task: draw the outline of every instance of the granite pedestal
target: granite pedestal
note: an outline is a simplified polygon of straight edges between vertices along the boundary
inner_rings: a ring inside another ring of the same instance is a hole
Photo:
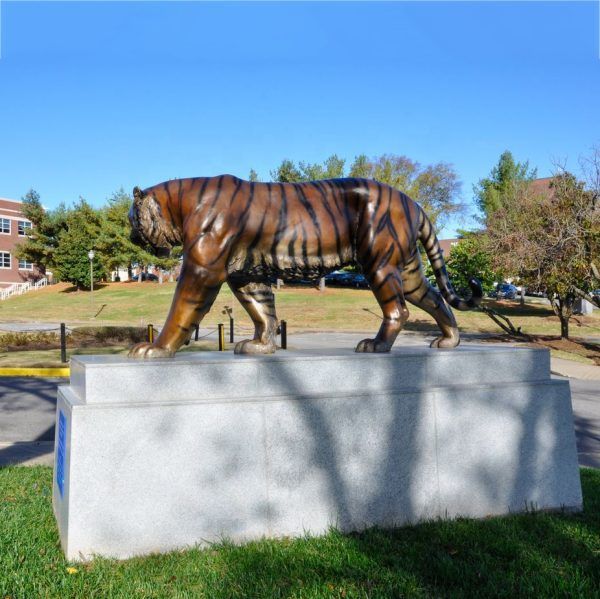
[[[69,559],[88,559],[95,555],[123,558],[228,539],[238,542],[254,538],[325,532],[331,525],[345,531],[374,526],[389,527],[433,518],[480,517],[532,509],[580,509],[582,501],[568,382],[551,380],[547,350],[470,346],[451,350],[400,347],[389,354],[356,354],[350,349],[327,353],[285,352],[259,357],[207,352],[180,354],[172,360],[134,361],[118,356],[72,357],[70,386],[60,387],[58,393],[53,503],[64,551]]]

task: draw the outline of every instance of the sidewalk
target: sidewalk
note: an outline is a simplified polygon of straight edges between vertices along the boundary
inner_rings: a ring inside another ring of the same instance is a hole
[[[586,364],[561,358],[551,357],[551,373],[571,378],[594,381],[600,381],[600,366],[590,364]]]

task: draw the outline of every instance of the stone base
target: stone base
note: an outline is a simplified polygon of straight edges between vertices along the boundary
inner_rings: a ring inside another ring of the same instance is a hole
[[[53,501],[64,551],[69,559],[87,559],[99,555],[123,558],[227,539],[238,542],[263,537],[326,532],[331,525],[347,532],[375,525],[389,527],[433,518],[476,517],[534,509],[581,509],[582,500],[568,381],[550,381],[547,350],[473,346],[454,350],[398,349],[383,355],[356,354],[349,350],[332,353],[280,352],[273,356],[253,357],[219,353],[180,354],[174,360],[138,362],[115,356],[89,356],[72,358],[70,387],[59,387]]]

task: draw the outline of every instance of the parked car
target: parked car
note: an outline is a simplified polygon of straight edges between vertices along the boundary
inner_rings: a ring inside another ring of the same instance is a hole
[[[157,275],[150,273],[143,272],[142,275],[142,282],[147,281],[158,282],[159,279]],[[132,281],[138,282],[138,275],[134,275],[133,277],[132,275]]]
[[[353,272],[343,271],[335,271],[325,276],[326,285],[331,286],[363,288],[368,288],[369,286],[367,281],[363,274]]]
[[[490,296],[499,299],[508,299],[512,300],[516,299],[518,292],[517,287],[511,284],[505,283],[498,285],[494,294],[495,295],[490,294]]]
[[[525,293],[526,296],[537,297],[543,298],[547,297],[545,292],[533,289],[526,288]]]
[[[351,285],[354,287],[363,289],[367,289],[370,287],[369,286],[368,282],[363,274],[357,273],[353,273],[354,276],[351,280]]]
[[[349,280],[352,273],[346,271],[340,270],[329,273],[325,276],[326,286],[346,286]]]

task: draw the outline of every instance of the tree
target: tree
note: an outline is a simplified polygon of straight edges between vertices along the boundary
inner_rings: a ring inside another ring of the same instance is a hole
[[[345,163],[346,161],[335,154],[333,154],[325,160],[324,167],[324,178],[328,179],[339,178],[344,177]]]
[[[254,169],[250,169],[249,176],[249,181],[252,182],[258,182],[259,180],[258,174],[257,173]]]
[[[323,166],[317,163],[313,164],[307,163],[300,161],[298,167],[299,177],[298,181],[308,181],[321,180],[327,178]]]
[[[492,257],[487,248],[485,233],[464,232],[462,238],[451,248],[450,253],[446,260],[447,269],[454,286],[461,292],[469,291],[469,280],[475,276],[481,283],[485,293],[491,292],[494,288],[494,283],[501,278],[492,268]]]
[[[270,173],[272,180],[285,183],[290,183],[302,181],[302,174],[296,165],[290,159],[284,159],[280,165],[274,171],[270,171]]]
[[[130,240],[131,227],[128,216],[133,199],[121,189],[111,196],[108,200],[107,206],[102,209],[102,227],[96,246],[100,254],[100,258],[107,272],[112,271],[125,266],[131,279],[133,264],[147,265],[156,260],[145,248],[141,248]]]
[[[53,211],[46,211],[43,207],[40,196],[35,190],[31,189],[22,199],[22,210],[25,217],[32,222],[33,227],[27,239],[16,247],[16,255],[18,259],[24,259],[37,265],[43,269],[55,269],[54,253],[58,245],[58,235],[66,228],[67,210],[63,204]]]
[[[366,155],[362,154],[355,158],[350,168],[349,176],[356,178],[371,178],[371,163]]]
[[[598,190],[593,189],[559,166],[546,191],[538,191],[525,181],[512,185],[503,196],[501,205],[488,216],[488,236],[493,255],[493,267],[519,277],[525,285],[546,292],[561,325],[561,337],[569,338],[569,322],[576,297],[593,289],[597,279],[594,274],[593,259],[600,250],[600,212],[598,202]]]
[[[90,288],[90,263],[87,252],[92,249],[97,249],[99,240],[101,236],[103,220],[100,211],[96,210],[84,200],[80,200],[68,213],[66,219],[66,228],[60,231],[58,235],[58,245],[54,251],[53,263],[60,280],[70,282],[77,286],[77,289]],[[101,279],[106,277],[106,273],[103,258],[98,251],[93,260],[94,279]]]
[[[344,177],[344,172],[345,160],[334,154],[325,160],[323,164],[315,163],[313,164],[301,161],[296,165],[293,161],[286,159],[274,170],[270,172],[271,178],[276,181],[281,182],[300,182]]]
[[[513,187],[533,180],[537,175],[536,169],[530,169],[528,162],[521,163],[515,161],[511,152],[507,150],[501,154],[497,165],[492,170],[488,177],[480,180],[473,188],[477,204],[485,219],[503,205],[506,197],[514,193]]]

